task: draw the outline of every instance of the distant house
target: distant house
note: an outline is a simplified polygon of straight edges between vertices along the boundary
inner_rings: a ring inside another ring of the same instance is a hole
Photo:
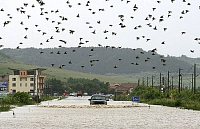
[[[125,93],[129,93],[133,90],[132,89],[138,86],[138,83],[123,83],[119,84],[110,84],[110,88],[109,86],[110,89],[114,89],[116,93],[120,94]]]
[[[119,86],[121,85],[117,83],[113,83],[109,85],[109,90],[114,90]]]

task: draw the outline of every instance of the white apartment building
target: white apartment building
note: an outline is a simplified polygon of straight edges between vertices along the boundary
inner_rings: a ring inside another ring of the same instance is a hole
[[[12,69],[10,70],[13,70],[13,75],[9,75],[9,79],[8,92],[11,93],[22,92],[26,92],[30,93],[34,95],[39,95],[43,94],[44,83],[45,75],[42,75],[41,72],[46,69],[39,68],[35,68],[37,69],[24,70]]]

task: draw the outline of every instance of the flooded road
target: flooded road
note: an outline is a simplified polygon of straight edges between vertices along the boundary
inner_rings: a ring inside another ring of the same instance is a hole
[[[165,128],[176,129],[182,128],[183,129],[196,129],[200,128],[200,112],[198,111],[188,110],[176,108],[160,106],[151,105],[149,109],[148,105],[139,103],[138,106],[140,107],[113,108],[95,107],[91,108],[87,108],[89,105],[88,97],[71,97],[61,100],[55,100],[43,102],[39,106],[34,105],[14,108],[15,117],[13,117],[12,111],[0,113],[0,129],[9,129],[13,128],[24,129],[60,129],[64,128],[69,129],[78,129],[83,128],[88,129],[98,129],[102,128],[109,129],[155,129],[161,129]],[[119,105],[132,105],[132,102],[125,102],[121,101],[117,102],[113,101],[109,101],[108,105],[114,106]],[[80,106],[77,108],[57,108],[60,106],[71,106],[69,105]]]

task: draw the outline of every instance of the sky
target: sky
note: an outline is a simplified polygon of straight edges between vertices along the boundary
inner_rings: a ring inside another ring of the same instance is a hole
[[[110,46],[135,49],[136,48],[141,48],[146,51],[148,51],[156,48],[158,54],[174,56],[178,56],[185,55],[189,57],[200,57],[200,25],[199,27],[200,19],[200,1],[196,0],[176,0],[172,2],[171,0],[129,0],[131,1],[123,0],[42,0],[46,4],[42,6],[35,0],[0,0],[0,45],[2,45],[1,49],[6,48],[25,48],[29,47],[42,48],[69,47],[89,47]],[[74,34],[69,34],[70,30],[74,30]],[[21,11],[25,11],[25,13],[21,13]],[[23,21],[23,25],[19,24]],[[163,28],[167,28],[165,32]],[[24,5],[24,3],[29,5]]]

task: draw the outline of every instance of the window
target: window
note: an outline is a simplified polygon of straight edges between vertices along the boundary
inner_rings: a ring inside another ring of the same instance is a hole
[[[12,81],[16,81],[16,78],[12,78]]]
[[[19,75],[20,74],[19,70],[14,70],[14,75]]]
[[[34,81],[34,78],[30,78],[30,81]]]
[[[22,87],[22,83],[20,83],[20,87]]]
[[[34,83],[30,83],[30,86],[33,87],[34,85]]]
[[[25,83],[25,87],[27,87],[27,83]]]
[[[20,81],[22,81],[22,78],[20,78]]]
[[[12,87],[16,87],[16,83],[12,83]]]
[[[16,93],[16,90],[12,90],[12,93]]]
[[[25,78],[25,81],[27,81],[27,78]]]

